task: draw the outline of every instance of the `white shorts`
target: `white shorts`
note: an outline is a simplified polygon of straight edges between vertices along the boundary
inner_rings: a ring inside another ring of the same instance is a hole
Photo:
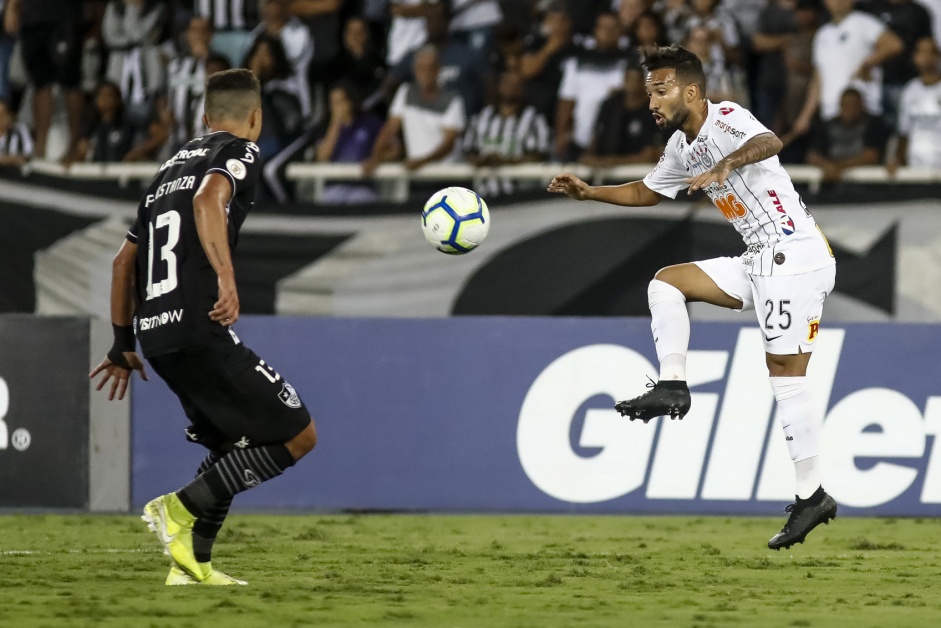
[[[755,310],[764,338],[764,346],[767,353],[778,355],[787,355],[812,352],[819,329],[825,299],[833,289],[835,278],[835,264],[811,272],[795,275],[769,276],[758,276],[745,273],[739,257],[723,257],[693,262],[711,278],[722,291],[743,303],[742,311]]]

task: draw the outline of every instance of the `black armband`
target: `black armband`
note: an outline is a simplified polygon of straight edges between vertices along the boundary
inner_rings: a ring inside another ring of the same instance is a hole
[[[112,347],[108,353],[107,356],[111,363],[123,368],[130,370],[131,367],[122,353],[126,352],[135,352],[135,338],[132,325],[127,326],[123,326],[112,324],[114,339]]]

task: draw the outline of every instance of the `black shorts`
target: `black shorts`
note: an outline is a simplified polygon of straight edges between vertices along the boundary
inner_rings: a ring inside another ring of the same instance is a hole
[[[243,447],[286,443],[303,431],[310,422],[310,415],[292,386],[252,351],[239,343],[229,348],[165,354],[147,359],[153,369],[179,398],[192,426],[186,430],[188,439],[215,451],[227,451],[236,445]]]
[[[77,24],[70,21],[57,21],[24,26],[21,30],[22,53],[28,75],[36,88],[42,88],[54,83],[59,84],[68,90],[80,87],[81,77],[82,43]]]

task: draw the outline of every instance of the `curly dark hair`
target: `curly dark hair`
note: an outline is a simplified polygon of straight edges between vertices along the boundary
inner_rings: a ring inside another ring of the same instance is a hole
[[[674,69],[677,78],[684,87],[693,84],[698,87],[703,98],[706,98],[706,79],[700,59],[693,53],[679,46],[674,45],[665,47],[649,47],[642,50],[644,57],[643,66],[649,72],[661,69]]]

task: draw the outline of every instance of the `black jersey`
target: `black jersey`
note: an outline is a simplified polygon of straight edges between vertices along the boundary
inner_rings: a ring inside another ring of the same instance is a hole
[[[194,220],[193,199],[205,176],[212,172],[225,175],[231,183],[233,193],[227,209],[229,247],[234,251],[240,228],[254,202],[255,183],[260,170],[258,147],[253,143],[225,132],[215,132],[190,141],[160,168],[139,205],[137,221],[127,233],[127,240],[138,245],[135,272],[135,292],[136,304],[135,331],[146,358],[173,352],[230,346],[238,341],[233,331],[208,318],[218,298],[217,276],[202,247]]]

